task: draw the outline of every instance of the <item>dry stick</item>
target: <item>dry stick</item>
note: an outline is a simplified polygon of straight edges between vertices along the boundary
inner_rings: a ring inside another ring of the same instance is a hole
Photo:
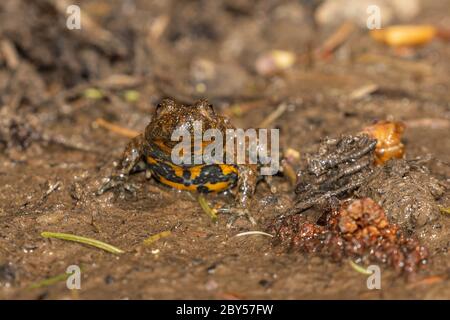
[[[264,106],[267,101],[266,99],[258,99],[260,100],[255,100],[241,103],[237,103],[233,104],[227,109],[223,111],[224,115],[229,117],[236,116],[241,116],[252,110],[259,108],[263,106]]]
[[[350,21],[346,21],[329,37],[325,41],[322,46],[317,49],[317,53],[323,57],[325,57],[329,55],[342,45],[348,38],[355,29],[355,25]]]
[[[431,276],[426,278],[425,278],[418,281],[410,284],[409,286],[408,284],[408,289],[412,289],[418,287],[418,286],[435,284],[441,282],[446,279],[445,278],[441,276]]]
[[[284,113],[287,109],[287,104],[285,103],[281,103],[278,107],[263,120],[258,127],[261,128],[266,128],[268,127],[275,121],[284,114]]]
[[[349,94],[349,98],[352,100],[357,100],[365,97],[375,92],[379,89],[379,86],[376,84],[371,83],[373,84],[368,84],[358,88],[354,90]]]
[[[19,58],[16,50],[13,44],[10,40],[6,39],[5,39],[0,42],[0,51],[2,52],[5,59],[6,65],[7,65],[9,69],[14,70],[18,67],[19,63]]]
[[[57,182],[53,184],[49,184],[49,186],[43,197],[45,198],[47,197],[61,186],[61,181],[57,181]]]
[[[97,118],[94,123],[100,127],[101,127],[115,133],[128,138],[133,138],[141,134],[137,131],[126,128],[112,123],[107,121],[102,118]]]
[[[94,85],[99,87],[102,89],[108,89],[112,90],[117,89],[127,89],[135,87],[140,85],[143,81],[142,77],[126,75],[127,74],[114,74],[99,80],[93,82]]]
[[[164,32],[170,24],[170,19],[171,19],[169,15],[158,15],[151,24],[148,29],[150,37],[149,36],[147,41],[152,42],[158,41]],[[149,43],[152,44],[154,43]]]

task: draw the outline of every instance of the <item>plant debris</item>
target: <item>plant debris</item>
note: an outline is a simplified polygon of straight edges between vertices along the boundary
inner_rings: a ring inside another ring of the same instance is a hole
[[[390,46],[398,47],[405,46],[413,46],[424,45],[434,39],[437,33],[436,27],[429,25],[398,25],[396,26],[390,26],[384,29],[376,30],[372,30],[370,33],[372,37],[376,40],[384,43]]]
[[[218,217],[217,214],[217,210],[213,208],[210,207],[205,198],[203,195],[199,195],[198,197],[198,201],[201,207],[206,214],[210,217],[213,222],[216,222]]]
[[[169,230],[167,230],[156,234],[149,237],[143,241],[143,244],[147,246],[152,244],[162,238],[164,238],[169,236],[173,233]]]
[[[287,51],[279,50],[273,50],[264,54],[257,59],[255,63],[255,68],[258,73],[265,76],[272,75],[278,72],[286,70],[292,67],[296,61],[296,57],[295,53]]]
[[[124,253],[124,251],[118,248],[106,243],[93,239],[79,236],[71,234],[63,233],[46,232],[42,232],[40,236],[47,238],[54,238],[68,241],[72,241],[88,245],[93,246],[111,253],[118,254]]]
[[[372,272],[363,267],[356,263],[351,260],[349,260],[349,264],[352,268],[353,269],[359,273],[366,275],[371,275],[372,273]]]
[[[348,135],[337,139],[327,138],[319,145],[317,152],[306,156],[306,159],[298,173],[298,181],[295,190],[297,195],[296,203],[290,213],[299,213],[315,205],[321,205],[326,204],[332,199],[345,195],[361,186],[368,178],[372,172],[373,155],[377,141],[367,135],[363,134],[361,135]]]
[[[262,231],[246,231],[248,232],[244,232],[236,234],[234,237],[238,237],[250,235],[261,235],[269,237],[273,237],[274,236],[270,234]]]
[[[377,165],[381,165],[385,163],[391,159],[400,159],[404,157],[405,153],[405,147],[401,141],[402,135],[405,129],[404,124],[400,122],[380,121],[372,125],[364,128],[363,132],[367,134],[371,137],[377,140],[375,151],[375,162]]]
[[[122,136],[129,138],[134,138],[140,134],[139,132],[129,129],[120,126],[109,122],[101,118],[99,118],[95,120],[94,125],[98,126]]]
[[[418,240],[407,236],[397,225],[389,223],[384,210],[370,198],[364,198],[347,201],[343,201],[338,209],[332,211],[321,218],[321,224],[308,222],[303,215],[292,215],[276,219],[269,228],[269,233],[275,233],[274,245],[280,245],[290,251],[295,251],[307,253],[312,253],[328,257],[337,262],[347,259],[360,259],[364,262],[382,263],[394,268],[397,272],[409,275],[416,273],[419,269],[427,263],[428,255],[428,250],[419,244]]]
[[[66,280],[74,273],[63,273],[52,277],[44,279],[40,281],[36,282],[32,284],[27,288],[31,289],[36,289],[44,287],[47,287]]]

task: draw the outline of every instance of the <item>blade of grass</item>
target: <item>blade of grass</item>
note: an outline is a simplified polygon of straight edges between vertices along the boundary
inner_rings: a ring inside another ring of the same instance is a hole
[[[450,207],[446,208],[445,207],[441,207],[439,208],[442,214],[450,214]]]
[[[213,222],[216,222],[217,220],[217,211],[214,209],[210,208],[210,207],[207,202],[203,195],[201,195],[198,197],[198,201],[204,212],[211,218]]]
[[[88,245],[93,246],[111,253],[118,254],[124,253],[124,251],[118,248],[98,240],[93,239],[79,236],[70,234],[62,233],[47,232],[43,232],[42,231],[41,236],[47,238],[53,238],[81,243]]]
[[[144,240],[143,243],[145,245],[149,245],[153,243],[162,238],[163,238],[167,237],[171,235],[171,231],[164,231],[157,234],[151,236]]]
[[[33,289],[45,287],[50,286],[59,282],[67,280],[70,276],[74,274],[74,271],[73,273],[69,273],[65,273],[59,274],[55,276],[48,278],[42,280],[34,283],[29,286],[28,285],[28,289]],[[80,270],[83,271],[83,267],[81,267]]]
[[[357,264],[351,260],[349,260],[349,263],[352,268],[356,271],[362,274],[367,275],[372,275],[372,272],[361,266]]]
[[[250,235],[262,235],[270,237],[272,237],[274,236],[270,234],[262,231],[246,231],[248,232],[244,232],[236,234],[234,237],[238,237]]]
[[[35,289],[50,286],[59,282],[61,282],[67,280],[67,278],[73,274],[74,273],[63,273],[37,282],[32,284],[27,288],[30,289]]]

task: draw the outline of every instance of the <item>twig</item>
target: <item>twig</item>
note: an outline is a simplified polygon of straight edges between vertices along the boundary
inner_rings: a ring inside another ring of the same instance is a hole
[[[367,84],[369,85],[365,85],[356,89],[350,93],[349,98],[352,100],[358,100],[363,98],[373,93],[379,89],[379,86],[376,84]]]
[[[169,25],[170,23],[170,17],[167,15],[161,15],[157,17],[156,17],[149,27],[149,33],[151,41],[158,41],[162,35]]]
[[[275,121],[280,117],[284,114],[283,113],[287,110],[287,104],[285,103],[280,103],[278,107],[263,120],[258,127],[261,128],[266,128],[268,127]]]
[[[426,278],[425,278],[418,281],[410,284],[409,286],[408,284],[408,289],[412,289],[419,286],[425,285],[429,285],[437,283],[442,282],[445,278],[441,276],[431,276]]]
[[[253,101],[247,102],[233,104],[223,112],[224,115],[228,117],[235,116],[240,117],[247,113],[248,112],[254,109],[264,106],[266,101],[264,100],[257,100]]]
[[[355,29],[355,25],[350,21],[346,21],[329,37],[325,41],[321,47],[316,52],[323,58],[325,58],[332,54],[332,53],[344,43]]]
[[[15,70],[18,67],[19,63],[19,58],[16,50],[13,44],[10,40],[6,39],[5,39],[0,42],[0,51],[2,52],[5,59],[6,64],[11,70]]]
[[[140,133],[134,130],[129,129],[116,125],[101,118],[97,118],[94,123],[100,127],[101,127],[110,131],[128,138],[133,138],[139,135]]]
[[[47,198],[48,196],[60,187],[61,183],[62,182],[58,181],[54,184],[49,184],[49,187],[45,193],[43,197],[43,199]]]

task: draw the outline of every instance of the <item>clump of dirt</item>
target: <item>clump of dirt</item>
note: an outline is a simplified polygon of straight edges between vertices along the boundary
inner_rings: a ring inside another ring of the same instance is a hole
[[[439,209],[437,200],[443,196],[446,186],[441,182],[432,176],[427,168],[417,160],[413,161],[401,160],[391,160],[384,166],[377,168],[371,178],[356,192],[361,196],[370,197],[382,206],[386,212],[389,221],[398,225],[409,234],[413,234],[426,244],[433,250],[447,246],[445,236],[442,232],[441,223],[442,216]]]
[[[7,116],[5,113],[6,108],[0,111],[0,150],[3,150],[13,148],[17,148],[22,150],[27,148],[33,141],[37,140],[39,136],[35,129],[28,123],[21,121],[18,117],[14,116]]]
[[[14,268],[11,265],[7,264],[3,264],[1,265],[0,266],[0,286],[11,286],[14,282],[16,277]]]
[[[369,198],[364,198],[342,202],[338,210],[333,210],[322,218],[322,224],[317,224],[306,221],[305,217],[300,215],[291,215],[275,222],[269,227],[270,232],[276,234],[274,244],[282,245],[286,249],[308,253],[313,253],[329,257],[334,261],[341,261],[346,258],[360,259],[364,262],[382,263],[392,267],[399,273],[404,273],[409,276],[413,276],[421,267],[427,263],[428,250],[419,244],[418,240],[405,234],[398,225],[389,222],[385,211],[373,200]]]

